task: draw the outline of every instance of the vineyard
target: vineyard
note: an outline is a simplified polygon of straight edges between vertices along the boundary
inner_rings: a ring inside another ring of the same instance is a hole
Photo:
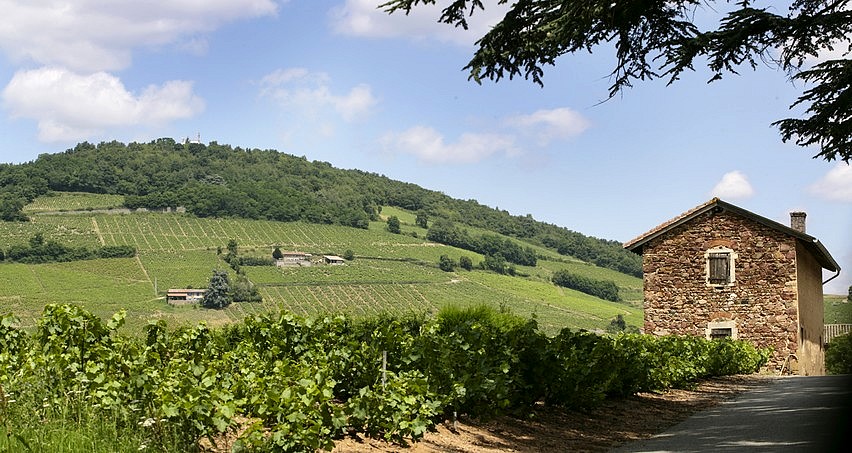
[[[641,311],[634,305],[609,303],[575,291],[560,289],[549,283],[552,273],[562,268],[616,281],[630,300],[641,298],[641,280],[541,250],[544,257],[536,267],[518,266],[518,271],[528,277],[508,277],[482,271],[443,272],[436,266],[441,254],[456,260],[465,255],[477,263],[484,258],[475,253],[425,241],[425,229],[414,226],[414,214],[395,208],[386,208],[381,215],[401,218],[403,234],[387,233],[384,222],[371,222],[369,230],[329,225],[237,219],[204,219],[181,213],[106,213],[95,210],[117,207],[120,203],[114,196],[87,194],[62,194],[38,199],[26,208],[32,217],[30,222],[0,222],[1,249],[27,244],[35,234],[69,247],[135,246],[137,258],[42,264],[0,263],[0,299],[21,318],[24,325],[33,326],[43,307],[50,303],[75,303],[104,318],[122,307],[127,310],[126,329],[140,334],[149,320],[162,320],[175,325],[193,324],[203,320],[214,326],[241,321],[247,315],[277,312],[281,308],[303,316],[342,312],[358,318],[382,314],[433,314],[448,304],[463,306],[486,304],[496,308],[506,306],[522,316],[535,317],[544,331],[554,334],[564,327],[602,329],[619,313],[632,325],[641,325]],[[171,307],[163,299],[168,288],[205,288],[214,268],[232,271],[219,253],[231,239],[237,241],[240,256],[270,258],[273,248],[323,255],[352,251],[356,258],[343,266],[284,267],[264,266],[244,266],[242,270],[264,298],[261,303],[238,303],[223,311],[200,310],[194,307]]]
[[[236,450],[303,452],[331,449],[337,440],[350,436],[366,436],[401,443],[416,441],[441,420],[458,416],[487,417],[505,414],[525,415],[543,407],[590,410],[609,398],[690,385],[701,377],[755,372],[770,354],[745,342],[687,337],[655,337],[632,334],[604,336],[564,329],[552,338],[540,332],[535,321],[480,306],[466,309],[444,308],[434,318],[383,316],[356,321],[342,315],[302,318],[287,312],[259,316],[247,314],[243,321],[215,331],[202,324],[169,330],[164,322],[147,324],[143,339],[116,334],[127,317],[122,311],[104,321],[77,306],[48,305],[30,335],[10,316],[0,318],[0,430],[0,447],[3,451],[104,452],[133,451],[195,451],[202,442]]]
[[[70,192],[57,192],[50,195],[37,198],[34,202],[25,207],[25,212],[28,214],[47,212],[54,212],[107,209],[119,208],[123,206],[124,197],[119,195],[94,194],[90,193]]]

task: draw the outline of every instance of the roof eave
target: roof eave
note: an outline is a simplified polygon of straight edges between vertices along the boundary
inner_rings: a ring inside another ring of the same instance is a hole
[[[667,233],[671,230],[713,209],[721,208],[752,220],[765,226],[787,234],[814,248],[816,259],[823,268],[833,272],[838,272],[841,268],[822,243],[814,237],[777,222],[721,200],[717,198],[713,198],[708,202],[669,221],[624,244],[624,248],[638,254],[642,254],[644,245],[650,241]]]
[[[832,272],[839,272],[841,268],[822,243],[818,240],[814,238],[812,243],[816,248],[819,253],[816,254],[816,257],[820,264],[823,268]],[[820,260],[820,256],[826,260],[824,262]]]

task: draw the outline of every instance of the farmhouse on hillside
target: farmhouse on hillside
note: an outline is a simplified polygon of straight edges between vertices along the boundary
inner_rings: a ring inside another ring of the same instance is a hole
[[[323,258],[324,262],[329,265],[344,265],[345,263],[345,259],[341,257],[334,255],[324,255]]]
[[[180,305],[193,303],[202,301],[207,289],[169,289],[167,293],[167,302],[172,305]]]
[[[292,251],[282,252],[281,258],[276,260],[276,266],[280,267],[295,266],[310,266],[311,264],[312,255],[307,253]]]
[[[676,334],[704,336],[708,338],[730,337],[750,341],[760,347],[772,347],[774,352],[769,364],[779,370],[787,366],[802,375],[824,375],[823,310],[822,268],[839,275],[840,267],[821,243],[815,238],[805,233],[805,212],[792,212],[790,228],[719,199],[714,198],[624,244],[625,248],[643,256],[644,292],[644,333],[658,335]]]

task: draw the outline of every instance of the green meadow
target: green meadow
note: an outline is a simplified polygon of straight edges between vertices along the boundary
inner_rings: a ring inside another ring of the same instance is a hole
[[[843,295],[825,295],[825,312],[824,319],[826,324],[852,324],[852,304],[847,300],[847,296]]]

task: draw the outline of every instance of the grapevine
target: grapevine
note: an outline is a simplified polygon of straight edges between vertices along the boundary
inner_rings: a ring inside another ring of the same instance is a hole
[[[120,311],[106,322],[74,305],[48,305],[32,334],[20,329],[13,317],[3,317],[0,325],[0,380],[5,395],[14,395],[19,403],[6,406],[2,416],[21,437],[11,442],[37,443],[38,439],[30,436],[32,413],[39,420],[65,416],[41,407],[41,397],[52,407],[73,407],[72,413],[110,414],[124,433],[153,449],[167,451],[195,449],[200,439],[235,430],[241,420],[255,420],[237,441],[243,446],[286,451],[310,451],[333,446],[335,440],[356,433],[401,442],[419,439],[436,422],[453,411],[474,416],[527,412],[541,404],[584,410],[598,405],[609,396],[687,386],[697,379],[721,374],[753,372],[765,363],[769,353],[745,342],[684,337],[654,337],[638,335],[601,336],[564,329],[556,338],[543,335],[533,321],[483,307],[443,310],[432,320],[399,316],[356,321],[341,315],[302,318],[289,313],[250,315],[239,302],[230,312],[244,320],[218,331],[203,324],[169,330],[164,322],[148,325],[144,339],[118,335],[126,315]],[[390,348],[385,386],[381,384],[377,358]],[[298,287],[283,287],[288,294]],[[297,289],[313,293],[311,287]]]

